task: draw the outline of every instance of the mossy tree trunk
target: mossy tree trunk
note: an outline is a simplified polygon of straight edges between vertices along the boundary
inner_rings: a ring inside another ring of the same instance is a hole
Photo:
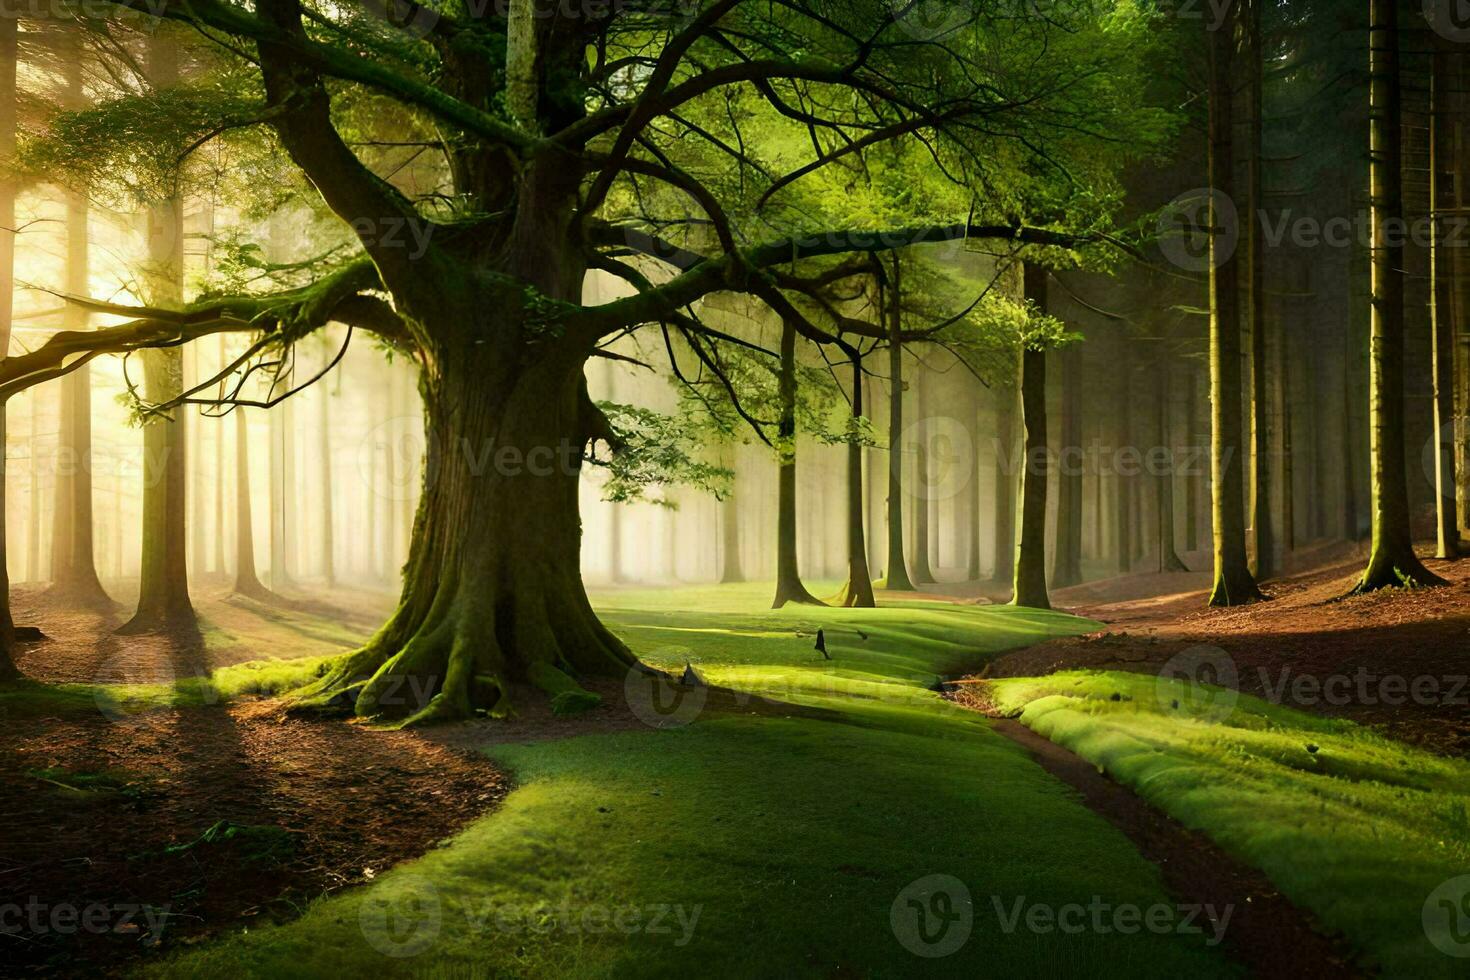
[[[1372,545],[1368,564],[1355,591],[1366,592],[1389,586],[1419,586],[1443,583],[1425,568],[1413,549],[1405,468],[1404,365],[1405,326],[1403,304],[1404,284],[1402,235],[1395,230],[1403,223],[1398,12],[1395,0],[1372,0],[1370,11],[1370,189],[1372,216],[1372,275],[1370,383],[1370,446]]]
[[[788,603],[821,604],[806,588],[801,579],[798,560],[797,497],[796,354],[796,325],[787,320],[782,325],[779,380],[780,414],[777,439],[778,473],[777,582],[772,608],[780,608]]]
[[[1061,396],[1060,453],[1056,454],[1062,465],[1057,477],[1058,493],[1058,514],[1052,578],[1052,587],[1063,588],[1082,582],[1083,498],[1081,388],[1083,381],[1082,347],[1080,343],[1071,343],[1061,351]]]
[[[865,512],[863,486],[864,463],[862,442],[858,438],[861,422],[864,417],[864,375],[861,357],[852,350],[851,426],[846,449],[847,465],[847,528],[848,578],[837,604],[848,607],[872,608],[876,606],[872,582],[870,577],[864,525]]]
[[[1212,514],[1214,549],[1214,583],[1208,600],[1211,606],[1234,606],[1263,598],[1249,569],[1246,545],[1242,425],[1242,391],[1241,326],[1239,312],[1239,257],[1232,251],[1227,253],[1221,246],[1219,201],[1231,199],[1233,188],[1233,59],[1239,4],[1231,4],[1220,24],[1209,26],[1209,165],[1212,196],[1211,222],[1216,231],[1211,236],[1210,306],[1211,428]]]

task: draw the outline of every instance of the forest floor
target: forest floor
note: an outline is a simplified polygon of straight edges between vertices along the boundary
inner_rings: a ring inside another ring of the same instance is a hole
[[[1394,590],[1346,598],[1362,569],[1363,559],[1341,547],[1322,555],[1322,565],[1265,583],[1271,601],[1230,609],[1207,609],[1205,588],[1191,589],[1189,576],[1143,575],[1058,590],[1052,597],[1057,608],[1106,624],[1104,628],[1079,637],[1054,639],[1004,655],[987,666],[985,678],[1042,676],[1063,670],[1125,670],[1154,674],[1183,651],[1199,654],[1198,646],[1223,651],[1227,658],[1216,665],[1234,673],[1237,689],[1276,704],[1371,725],[1402,741],[1454,755],[1470,756],[1470,561],[1448,562],[1425,557],[1426,566],[1451,583],[1446,587],[1409,592]]]
[[[677,673],[692,663],[712,688],[595,686],[604,703],[583,717],[559,718],[534,705],[509,722],[481,720],[405,734],[334,721],[283,720],[266,696],[309,678],[323,658],[355,644],[376,625],[389,598],[343,591],[281,607],[232,598],[221,584],[196,590],[202,627],[195,636],[117,639],[122,611],[83,615],[21,590],[17,620],[49,634],[19,659],[36,684],[1,694],[0,905],[37,906],[44,929],[0,930],[1,972],[145,971],[178,976],[686,974],[692,961],[741,975],[998,974],[1224,975],[1272,964],[1306,974],[1354,970],[1453,975],[1421,923],[1424,893],[1470,864],[1470,765],[1463,761],[1465,708],[1425,703],[1405,722],[1371,704],[1314,703],[1294,680],[1368,671],[1374,695],[1397,689],[1387,676],[1440,678],[1440,697],[1465,667],[1470,570],[1436,564],[1450,588],[1331,601],[1347,589],[1357,559],[1341,553],[1270,586],[1274,601],[1240,610],[1203,611],[1199,575],[1131,577],[1057,592],[1057,605],[1095,618],[1002,607],[979,585],[934,586],[932,595],[881,595],[882,609],[766,608],[769,585],[600,590],[592,597],[605,621],[649,663]],[[1204,908],[1197,933],[1039,930],[1007,916],[1100,902],[1111,908]],[[909,920],[936,888],[968,913],[958,951],[940,959]],[[1213,672],[1160,681],[1176,652],[1203,647]],[[95,909],[103,928],[56,928],[51,912]],[[1220,702],[1220,663],[1236,671],[1245,694]],[[962,674],[977,682],[944,699],[939,679]]]
[[[249,702],[226,704],[223,692],[191,699],[180,705],[132,699],[112,692],[207,677],[213,669],[247,659],[316,657],[349,647],[369,620],[357,611],[373,597],[336,594],[331,601],[270,607],[206,588],[195,593],[203,629],[193,636],[116,637],[110,632],[126,618],[121,610],[82,613],[20,589],[14,605],[21,623],[41,625],[49,640],[23,648],[19,663],[31,678],[60,686],[0,704],[0,799],[0,893],[25,927],[0,935],[5,974],[113,972],[156,947],[166,932],[172,944],[192,944],[221,931],[294,917],[312,900],[422,853],[504,799],[509,784],[486,758],[444,748],[409,734],[373,732],[343,723],[280,719]],[[80,924],[71,917],[89,915],[95,924]]]

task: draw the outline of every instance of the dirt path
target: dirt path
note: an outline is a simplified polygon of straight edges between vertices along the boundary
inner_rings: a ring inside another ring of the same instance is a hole
[[[1348,952],[1318,931],[1311,917],[1280,895],[1264,874],[1230,857],[1207,837],[1191,831],[1158,812],[1128,790],[1099,773],[1094,765],[1013,720],[999,719],[994,729],[1027,749],[1040,766],[1078,792],[1084,803],[1124,833],[1144,857],[1157,865],[1172,896],[1183,905],[1200,906],[1222,918],[1228,908],[1228,919],[1224,919],[1224,947],[1255,976],[1277,976],[1302,978],[1354,976]]]
[[[1155,673],[1180,651],[1201,644],[1225,650],[1235,667],[1238,689],[1277,703],[1379,727],[1393,737],[1449,754],[1470,755],[1470,562],[1426,561],[1430,568],[1451,582],[1447,587],[1409,592],[1393,590],[1344,599],[1362,568],[1357,556],[1339,556],[1326,566],[1267,584],[1272,601],[1233,609],[1206,609],[1204,592],[1178,588],[1175,576],[1146,576],[1058,591],[1052,598],[1057,607],[1107,623],[1107,629],[1083,637],[1054,640],[1000,657],[982,677],[1035,676],[1070,669],[1119,669]]]

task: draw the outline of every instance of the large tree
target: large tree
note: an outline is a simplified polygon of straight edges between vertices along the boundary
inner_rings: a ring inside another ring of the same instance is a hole
[[[582,700],[576,678],[637,669],[633,653],[594,616],[579,575],[578,475],[587,447],[625,441],[587,392],[583,368],[605,339],[653,322],[700,344],[716,338],[683,311],[715,291],[751,292],[787,318],[776,274],[840,256],[930,241],[995,239],[1071,248],[1107,229],[1106,186],[1077,193],[1079,179],[1106,175],[1099,161],[1147,147],[1160,116],[1136,109],[1119,77],[1138,77],[1148,60],[1147,18],[1111,4],[1079,4],[1038,19],[963,5],[968,16],[944,37],[916,38],[911,6],[875,1],[770,6],[745,0],[710,0],[694,9],[648,1],[551,11],[524,0],[449,14],[408,1],[390,6],[379,20],[352,4],[306,8],[297,0],[258,0],[252,8],[208,0],[160,9],[222,44],[230,85],[167,96],[192,109],[175,141],[184,151],[215,133],[264,125],[360,251],[283,294],[208,300],[182,310],[134,309],[135,324],[66,339],[87,351],[132,344],[168,345],[216,329],[262,331],[260,344],[289,345],[332,319],[377,332],[416,362],[430,454],[398,610],[364,648],[340,659],[297,700],[375,715],[404,678],[432,681],[433,699],[413,721],[510,711],[519,687],[537,688],[567,706]],[[880,223],[836,192],[813,214],[781,210],[800,181],[845,187],[877,146],[912,142],[974,199],[948,222]],[[441,182],[428,194],[412,194],[374,171],[385,125],[394,141],[428,144],[443,162]],[[700,236],[670,241],[668,225],[617,222],[652,184],[695,203]],[[636,285],[634,295],[589,307],[580,306],[587,270],[603,269]],[[36,352],[35,370],[62,373],[56,341]],[[189,392],[151,407],[163,412],[191,400]],[[769,219],[752,226],[730,218],[753,213]],[[772,150],[756,154],[754,133]]]
[[[1444,583],[1442,579],[1427,570],[1413,549],[1405,462],[1404,351],[1405,345],[1402,139],[1398,11],[1396,0],[1372,0],[1370,8],[1370,188],[1372,227],[1370,384],[1371,398],[1370,445],[1372,505],[1372,546],[1368,563],[1355,591],[1366,592],[1389,586],[1420,586]]]

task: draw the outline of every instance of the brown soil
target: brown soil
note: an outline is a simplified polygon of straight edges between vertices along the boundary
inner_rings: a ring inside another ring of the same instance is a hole
[[[1450,754],[1470,755],[1470,561],[1425,560],[1428,567],[1451,583],[1444,587],[1411,591],[1393,589],[1345,599],[1364,563],[1359,555],[1337,552],[1321,567],[1267,583],[1271,601],[1230,609],[1207,609],[1204,592],[1179,587],[1180,579],[1193,583],[1190,576],[1152,575],[1092,584],[1054,593],[1055,606],[1107,623],[1107,628],[1087,636],[1050,641],[999,657],[982,677],[1035,676],[1070,669],[1118,669],[1155,673],[1176,653],[1199,644],[1226,650],[1236,665],[1240,690],[1290,707],[1347,718],[1378,727],[1396,738]]]
[[[1253,975],[1304,978],[1353,976],[1349,954],[1316,928],[1311,918],[1283,897],[1261,872],[1230,857],[1204,835],[1189,830],[1157,811],[1123,787],[1099,773],[1092,764],[1012,720],[997,720],[996,730],[1026,748],[1043,768],[1076,790],[1088,807],[1103,816],[1126,835],[1144,857],[1159,866],[1166,887],[1179,903],[1217,910],[1231,909],[1224,933],[1224,948]],[[1200,925],[1209,930],[1202,914]]]

